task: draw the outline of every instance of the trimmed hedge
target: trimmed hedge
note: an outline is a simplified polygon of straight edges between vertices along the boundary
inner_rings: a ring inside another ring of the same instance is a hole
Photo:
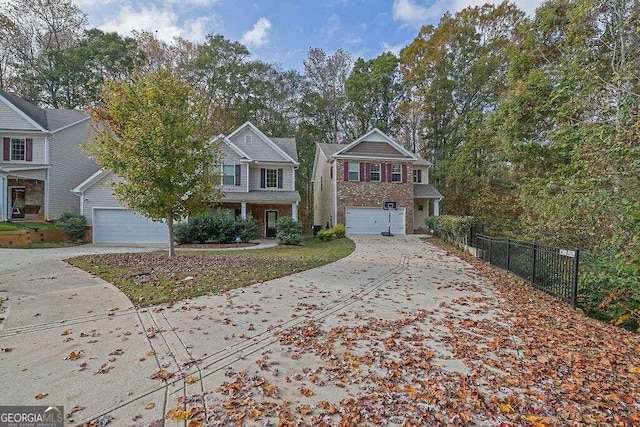
[[[432,231],[435,236],[455,244],[465,245],[469,245],[468,239],[469,233],[472,227],[476,222],[474,217],[470,216],[463,216],[443,215],[441,216],[432,216],[427,218],[426,223],[427,227]]]
[[[291,217],[286,216],[278,219],[276,223],[276,240],[278,244],[285,245],[299,245],[303,242],[302,224]]]
[[[257,225],[254,219],[250,215],[245,221],[241,218],[234,219],[232,215],[229,211],[217,211],[205,215],[192,217],[187,223],[179,223],[174,226],[174,237],[177,244],[186,244],[195,242],[202,243],[208,242],[221,243],[231,243],[235,241],[237,236],[242,242],[248,242],[256,238],[257,234]]]
[[[318,237],[320,241],[330,241],[336,239],[345,237],[346,230],[344,224],[337,224],[333,227],[325,230],[321,230],[317,233],[317,237]]]

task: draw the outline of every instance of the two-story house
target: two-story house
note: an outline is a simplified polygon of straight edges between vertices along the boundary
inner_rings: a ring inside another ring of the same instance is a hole
[[[431,215],[439,215],[439,205],[442,195],[429,182],[429,162],[404,148],[378,129],[374,129],[349,144],[317,144],[314,166],[312,175],[314,204],[314,225],[324,227],[331,226],[340,223],[345,225],[347,234],[379,234],[388,230],[395,234],[410,234],[417,230],[424,229],[426,218]]]
[[[0,142],[2,146],[2,153],[0,159],[0,221],[33,220],[54,220],[64,211],[79,211],[80,205],[79,198],[70,191],[80,181],[95,172],[99,167],[79,148],[92,137],[91,119],[84,111],[57,109],[43,109],[12,94],[0,90]]]
[[[300,195],[295,189],[295,172],[298,165],[295,140],[287,138],[269,138],[252,124],[247,122],[227,136],[221,135],[212,139],[211,145],[219,154],[220,164],[213,166],[213,172],[220,180],[223,197],[212,209],[227,209],[244,218],[251,214],[258,224],[260,237],[275,237],[276,220],[283,215],[297,218]],[[120,178],[110,172],[100,170],[73,189],[80,196],[82,213],[92,227],[93,243],[164,243],[168,241],[168,230],[164,223],[152,221],[139,215],[117,201],[113,194],[111,182]]]

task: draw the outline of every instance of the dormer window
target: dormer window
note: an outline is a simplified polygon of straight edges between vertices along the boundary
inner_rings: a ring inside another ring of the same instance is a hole
[[[10,156],[11,154],[10,160],[15,161],[25,161],[26,157],[26,140],[21,138],[12,138],[10,148]]]

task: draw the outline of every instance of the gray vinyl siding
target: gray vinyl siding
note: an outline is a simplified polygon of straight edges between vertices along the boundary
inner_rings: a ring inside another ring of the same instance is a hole
[[[314,197],[313,203],[314,215],[314,225],[324,226],[331,220],[335,225],[335,218],[331,218],[334,213],[334,185],[331,179],[330,170],[331,164],[327,162],[327,159],[321,150],[317,150],[315,159],[316,165],[316,174],[313,185]],[[336,172],[334,164],[334,181]]]
[[[0,101],[0,126],[2,129],[21,130],[39,130],[38,128],[25,118],[10,107],[3,101]]]
[[[231,140],[236,145],[253,160],[282,162],[288,160],[277,152],[268,144],[261,139],[250,129],[247,129],[236,136]],[[245,135],[249,135],[253,138],[251,143],[245,143]]]
[[[46,169],[39,169],[37,170],[30,170],[11,172],[10,175],[12,177],[17,177],[29,179],[33,179],[42,181],[46,181]]]
[[[87,219],[89,225],[92,225],[92,213],[94,207],[101,208],[112,208],[125,207],[117,201],[113,195],[112,189],[110,185],[114,180],[114,176],[110,173],[84,192],[83,210],[83,214]],[[115,177],[115,181],[121,178]]]
[[[235,152],[235,151],[225,144],[224,156],[223,160],[223,164],[228,165],[234,165],[241,164],[241,186],[221,186],[222,191],[227,192],[247,192],[248,163],[241,163],[242,157]]]
[[[3,161],[3,156],[0,152],[0,166],[9,166],[26,165],[30,166],[37,165],[44,165],[46,161],[45,152],[46,154],[46,135],[40,134],[13,132],[4,132],[0,129],[0,150],[1,152],[4,137],[25,139],[29,138],[33,139],[32,154],[32,161]],[[5,123],[0,122],[1,126],[5,126]]]
[[[254,166],[252,165],[250,169],[250,191],[257,190],[270,190],[295,191],[294,181],[293,178],[294,170],[292,166],[276,165],[270,165],[258,164]],[[261,186],[261,175],[260,168],[273,169],[283,169],[283,189],[274,188],[262,189]]]
[[[54,134],[49,144],[50,156],[49,189],[49,204],[48,219],[55,219],[63,212],[69,210],[78,212],[80,208],[80,198],[70,191],[98,170],[97,166],[80,147],[81,144],[86,144],[89,138],[93,136],[93,132],[89,119],[76,125]]]

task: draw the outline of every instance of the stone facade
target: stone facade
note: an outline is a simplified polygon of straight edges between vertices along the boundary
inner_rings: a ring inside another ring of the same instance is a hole
[[[344,181],[344,160],[338,158],[337,162],[337,216],[336,223],[346,224],[346,206],[361,207],[382,207],[384,202],[392,200],[397,202],[399,208],[402,207],[406,208],[406,219],[405,229],[408,235],[413,232],[414,210],[413,185],[412,177],[413,175],[413,165],[409,162],[405,162],[407,170],[407,183],[374,182],[366,182]]]
[[[44,219],[44,198],[45,194],[44,187],[44,181],[32,179],[8,179],[8,187],[25,187],[25,220],[40,220]]]

